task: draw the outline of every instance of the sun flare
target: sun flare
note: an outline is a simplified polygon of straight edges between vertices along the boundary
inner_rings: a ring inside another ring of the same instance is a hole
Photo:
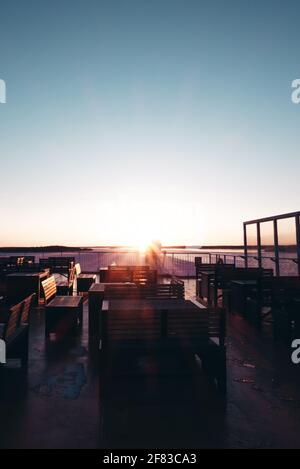
[[[140,238],[142,239],[136,241],[134,245],[134,246],[139,252],[144,253],[147,251],[152,244],[152,241],[148,239],[144,239]]]

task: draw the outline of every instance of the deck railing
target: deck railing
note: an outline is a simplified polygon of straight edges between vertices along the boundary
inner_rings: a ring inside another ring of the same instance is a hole
[[[213,251],[167,249],[163,249],[157,259],[157,269],[159,274],[191,278],[195,276],[195,257],[202,257],[202,263],[215,263],[220,259],[226,264],[232,264],[238,267],[245,267],[245,257],[243,252]],[[106,267],[113,264],[120,265],[145,265],[145,254],[137,250],[117,248],[110,248],[106,249],[96,250],[60,251],[48,253],[44,251],[25,253],[17,252],[6,253],[2,256],[17,255],[15,256],[30,255],[35,256],[36,262],[41,258],[57,256],[65,257],[70,256],[75,257],[76,262],[80,263],[82,271],[91,272],[98,272],[100,268]],[[298,276],[298,269],[297,256],[292,254],[279,257],[280,267],[280,275]],[[261,256],[262,267],[274,270],[274,275],[276,272],[275,257],[271,254]],[[248,251],[248,267],[258,267],[258,256]]]

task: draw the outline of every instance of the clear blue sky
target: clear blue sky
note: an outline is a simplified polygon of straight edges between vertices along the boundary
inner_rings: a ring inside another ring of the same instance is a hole
[[[0,144],[1,166],[0,201],[1,224],[0,245],[65,243],[69,244],[142,243],[155,237],[166,243],[233,243],[242,241],[242,220],[300,209],[299,144],[300,107],[291,103],[291,81],[300,77],[300,2],[296,0],[53,0],[0,0],[0,76],[7,84],[7,104],[0,106]]]

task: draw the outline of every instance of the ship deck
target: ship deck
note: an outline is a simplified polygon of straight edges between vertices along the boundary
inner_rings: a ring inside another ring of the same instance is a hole
[[[64,340],[60,345],[56,343],[45,345],[43,308],[33,313],[30,335],[30,347],[29,368],[26,381],[14,370],[6,370],[6,377],[1,388],[0,411],[1,418],[0,441],[1,448],[180,448],[291,448],[300,447],[300,378],[297,367],[292,366],[288,349],[272,341],[267,326],[260,332],[238,316],[230,315],[228,319],[228,388],[227,405],[225,409],[196,362],[180,353],[164,356],[141,356],[138,361],[129,362],[128,357],[120,356],[115,365],[121,374],[112,377],[106,385],[107,391],[104,398],[100,392],[98,364],[88,350],[88,320],[87,301],[84,306],[84,323],[81,336]],[[194,281],[186,281],[186,294],[192,296],[194,291]]]

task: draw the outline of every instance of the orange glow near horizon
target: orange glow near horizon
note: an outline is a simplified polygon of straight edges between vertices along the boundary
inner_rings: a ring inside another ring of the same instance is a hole
[[[154,240],[159,240],[162,245],[180,245],[193,246],[227,244],[242,244],[242,217],[235,213],[233,219],[228,219],[228,214],[220,210],[217,216],[204,205],[200,204],[193,193],[185,195],[171,188],[160,189],[137,186],[128,189],[126,185],[118,194],[113,192],[107,193],[105,198],[95,194],[93,198],[86,200],[75,193],[73,202],[66,215],[65,206],[60,203],[60,199],[55,198],[47,208],[47,217],[40,224],[40,205],[32,205],[30,211],[22,211],[19,206],[15,211],[10,207],[9,213],[4,213],[4,219],[18,219],[22,231],[11,230],[11,223],[3,223],[0,242],[1,246],[37,246],[56,245],[84,247],[93,246],[135,246],[142,252]]]

